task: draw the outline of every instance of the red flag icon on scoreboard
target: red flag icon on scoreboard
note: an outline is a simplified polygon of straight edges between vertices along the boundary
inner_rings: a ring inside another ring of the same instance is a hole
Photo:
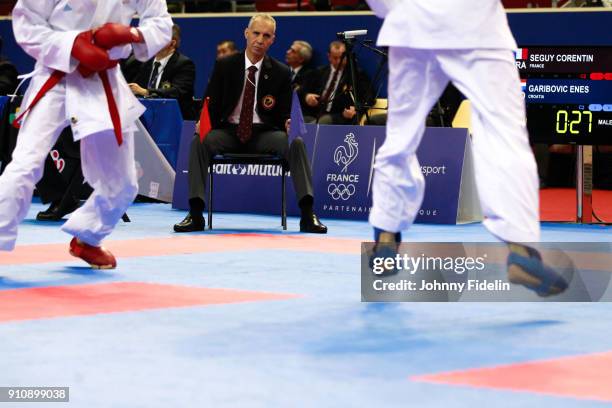
[[[202,143],[212,128],[208,107],[209,105],[209,97],[206,97],[204,100],[200,116],[199,123],[199,130],[200,140]]]
[[[528,48],[520,48],[514,50],[516,60],[527,60],[528,58]]]
[[[523,93],[527,92],[526,91],[527,84],[527,80],[526,79],[522,79],[520,80],[521,82],[521,88]]]

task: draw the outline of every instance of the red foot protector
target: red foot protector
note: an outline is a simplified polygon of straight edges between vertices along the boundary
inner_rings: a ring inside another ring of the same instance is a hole
[[[298,297],[297,295],[260,292],[228,289],[219,289],[136,282],[117,282],[119,283],[96,284],[0,290],[0,322],[16,321],[75,316],[82,316],[109,313],[142,311],[147,310],[235,303],[289,299]]]
[[[97,247],[78,242],[76,238],[73,238],[70,243],[69,253],[75,257],[80,258],[89,264],[94,269],[114,269],[116,266],[116,260],[112,253],[103,247]]]
[[[486,368],[473,369],[412,377],[412,381],[418,381],[442,384],[490,388],[513,391],[531,392],[561,397],[568,397],[612,402],[612,388],[609,383],[612,376],[612,351],[610,352],[584,355]]]

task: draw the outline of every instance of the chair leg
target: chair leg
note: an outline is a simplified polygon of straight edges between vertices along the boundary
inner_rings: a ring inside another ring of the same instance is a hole
[[[212,229],[212,222],[213,200],[213,172],[214,166],[212,165],[210,166],[209,166],[208,189],[208,200],[207,204],[208,212],[208,229]]]
[[[286,178],[285,180],[286,173],[284,169],[282,169],[282,206],[281,210],[282,224],[283,230],[287,230],[287,224],[286,205]]]

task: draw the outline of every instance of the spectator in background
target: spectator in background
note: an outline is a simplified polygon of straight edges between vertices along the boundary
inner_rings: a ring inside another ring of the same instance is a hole
[[[223,40],[217,44],[216,57],[217,60],[235,54],[239,52],[234,41],[228,40]]]
[[[345,55],[346,49],[345,44],[339,41],[333,41],[329,47],[328,55],[329,65],[319,67],[310,74],[305,82],[301,93],[303,94],[302,105],[305,122],[312,122],[317,121],[321,124],[349,124],[357,122],[358,117],[351,91],[350,74],[347,68],[347,59]],[[372,102],[367,95],[371,93],[369,80],[364,72],[357,68],[357,83],[359,99],[363,106]]]
[[[12,94],[15,92],[18,82],[17,78],[18,74],[16,67],[8,60],[2,56],[2,46],[3,44],[2,37],[0,37],[0,95],[7,95]]]
[[[157,53],[155,57],[143,64],[134,75],[133,82],[129,83],[130,88],[136,96],[148,98],[162,98],[177,99],[184,119],[192,121],[195,117],[195,111],[193,101],[196,66],[192,60],[178,51],[180,44],[180,27],[175,24],[172,28],[172,38],[169,44]],[[131,76],[130,68],[126,68],[127,73]],[[124,65],[130,66],[129,62]]]
[[[300,40],[295,40],[286,52],[285,60],[291,71],[291,83],[292,89],[296,91],[300,100],[304,100],[305,95],[303,90],[303,86],[307,77],[311,74],[312,70],[311,68],[306,66],[311,60],[313,52],[312,47],[308,42]]]
[[[312,47],[308,42],[300,40],[295,40],[286,52],[286,57],[285,59],[287,64],[291,70],[291,82],[292,88],[300,93],[304,83],[305,79],[312,70],[306,66],[311,60],[313,52]]]

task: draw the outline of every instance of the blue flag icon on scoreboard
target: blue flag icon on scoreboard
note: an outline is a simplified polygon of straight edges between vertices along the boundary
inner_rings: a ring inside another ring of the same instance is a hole
[[[293,92],[291,110],[290,121],[290,126],[288,134],[289,144],[297,137],[304,136],[307,132],[303,116],[299,99],[297,92],[294,90]]]

